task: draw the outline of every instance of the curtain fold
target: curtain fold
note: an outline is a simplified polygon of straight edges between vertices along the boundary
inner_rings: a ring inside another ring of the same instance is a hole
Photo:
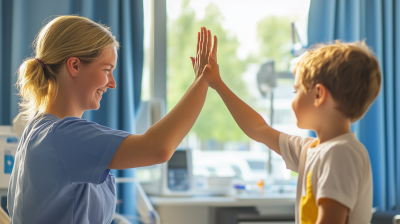
[[[16,71],[26,57],[32,56],[33,50],[31,44],[35,36],[46,22],[58,15],[69,15],[74,14],[83,16],[111,27],[112,32],[120,43],[117,65],[114,73],[117,89],[109,90],[103,96],[100,109],[96,111],[88,111],[84,113],[83,118],[90,120],[109,127],[135,133],[135,114],[140,103],[143,62],[143,41],[144,29],[143,0],[132,1],[128,0],[39,0],[32,1],[28,0],[0,0],[0,69],[1,73],[0,80],[0,125],[12,125],[12,119],[18,114],[18,100],[17,91],[14,86],[17,80]],[[127,216],[133,223],[137,223],[137,215],[135,206],[136,198],[133,184],[126,183],[117,185],[117,196],[122,202],[119,207],[119,212]],[[116,177],[134,177],[134,168],[125,170],[111,170]]]
[[[400,2],[396,0],[311,0],[309,13],[308,36],[308,43],[312,45],[318,43],[328,43],[338,39],[345,42],[365,40],[367,45],[373,50],[381,65],[383,79],[381,92],[364,117],[353,125],[358,138],[367,147],[370,157],[373,175],[373,205],[384,211],[400,210],[400,91],[398,87],[400,82]]]

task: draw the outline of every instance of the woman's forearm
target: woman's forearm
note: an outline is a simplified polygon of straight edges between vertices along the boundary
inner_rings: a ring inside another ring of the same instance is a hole
[[[207,82],[200,76],[188,89],[182,98],[170,112],[153,126],[149,128],[147,132],[141,135],[131,135],[124,139],[115,153],[108,167],[110,169],[123,169],[146,166],[162,163],[168,161],[182,140],[189,131],[195,122],[204,104],[208,87]]]

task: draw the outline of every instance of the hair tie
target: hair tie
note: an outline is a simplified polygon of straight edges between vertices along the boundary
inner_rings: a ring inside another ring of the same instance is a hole
[[[46,72],[46,68],[45,65],[40,59],[36,58],[34,59],[40,63],[42,68],[44,72]]]

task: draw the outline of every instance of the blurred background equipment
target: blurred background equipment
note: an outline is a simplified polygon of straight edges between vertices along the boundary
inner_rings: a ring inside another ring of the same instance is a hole
[[[298,20],[300,21],[292,22],[291,30],[292,38],[292,52],[293,56],[297,57],[301,55],[305,52],[306,52],[308,45],[308,41],[307,26],[308,26],[307,22],[303,20]]]
[[[145,192],[152,195],[175,196],[187,196],[192,194],[193,186],[192,155],[191,150],[187,148],[178,148],[167,163],[144,167],[136,168],[137,178],[141,183]],[[138,134],[143,134],[153,125],[163,117],[165,116],[165,104],[163,100],[159,99],[153,99],[146,101],[142,101],[138,111],[136,129]]]
[[[144,190],[148,194],[152,195],[167,196],[188,196],[192,195],[193,191],[193,182],[192,159],[192,154],[190,149],[178,149],[172,156],[168,162],[161,164],[145,167],[137,168],[137,178],[140,180]]]
[[[136,117],[137,115],[136,124],[136,134],[141,134],[145,133],[148,129],[163,117],[165,116],[165,104],[164,100],[158,99],[152,99],[150,100],[141,102]]]
[[[0,189],[7,189],[10,179],[12,170],[14,163],[15,156],[17,149],[19,141],[19,139],[17,135],[12,131],[12,126],[0,126],[0,182]]]
[[[130,183],[134,183],[137,197],[136,198],[135,206],[137,210],[138,217],[130,215],[122,215],[118,213],[118,201],[117,204],[117,210],[114,215],[113,220],[111,224],[133,224],[127,219],[136,220],[143,224],[160,224],[160,218],[157,212],[153,207],[139,182],[134,178],[116,178],[116,184]]]
[[[258,88],[262,96],[266,98],[269,94],[270,102],[270,111],[269,124],[272,128],[274,119],[274,89],[277,85],[277,78],[286,79],[294,79],[294,74],[290,72],[275,72],[275,62],[272,60],[266,62],[261,66],[259,71],[257,75]],[[272,150],[270,149],[268,150],[267,165],[267,173],[269,177],[272,172]]]

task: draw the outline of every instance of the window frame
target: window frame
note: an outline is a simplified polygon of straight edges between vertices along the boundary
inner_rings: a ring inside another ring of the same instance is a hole
[[[167,60],[166,56],[167,40],[167,15],[166,0],[151,0],[151,5],[150,9],[151,17],[150,15],[151,23],[150,34],[149,59],[150,81],[149,79],[150,91],[150,99],[159,99],[164,101],[166,106],[167,98],[166,94],[167,80]]]

